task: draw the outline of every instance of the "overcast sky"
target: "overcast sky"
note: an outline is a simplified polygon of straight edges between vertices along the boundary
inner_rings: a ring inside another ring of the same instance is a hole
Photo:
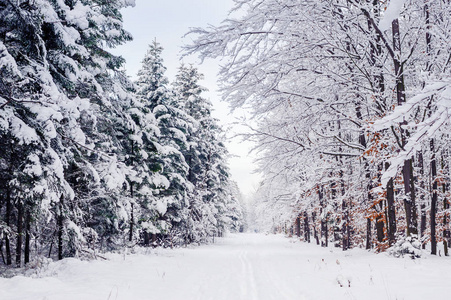
[[[187,33],[191,27],[204,27],[209,24],[217,25],[226,18],[233,5],[233,0],[136,0],[136,7],[123,9],[124,25],[125,29],[133,34],[134,40],[112,51],[120,54],[127,60],[126,68],[129,75],[134,79],[141,65],[143,57],[147,50],[148,46],[155,38],[164,48],[163,56],[169,79],[173,79],[181,62],[179,56],[181,46],[190,41],[191,37],[181,38]],[[228,150],[236,157],[230,159],[229,164],[233,178],[237,182],[243,194],[250,195],[255,189],[259,180],[259,176],[253,173],[253,158],[248,155],[250,145],[236,139],[227,141]],[[220,100],[220,96],[217,90],[216,77],[219,62],[210,60],[197,67],[205,76],[205,80],[200,83],[211,91],[205,96],[212,101],[215,110],[213,114],[225,126],[234,121],[234,117],[228,114],[228,105]],[[184,58],[184,62],[193,63],[200,62],[196,57]]]

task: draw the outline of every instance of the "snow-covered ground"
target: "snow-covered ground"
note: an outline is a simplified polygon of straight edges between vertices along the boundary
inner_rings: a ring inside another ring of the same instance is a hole
[[[222,300],[257,300],[348,299],[409,299],[448,299],[451,292],[451,258],[426,256],[420,259],[396,258],[383,254],[377,255],[358,249],[346,252],[334,248],[324,249],[315,245],[298,242],[280,236],[256,234],[240,234],[221,239],[215,244],[205,246],[173,250],[165,249],[152,250],[147,254],[119,255],[110,255],[108,261],[81,261],[74,259],[67,259],[49,265],[47,269],[40,274],[41,278],[33,278],[18,276],[10,279],[0,278],[0,300],[41,300],[90,300],[125,299],[129,300],[150,299],[180,300],[203,299]]]

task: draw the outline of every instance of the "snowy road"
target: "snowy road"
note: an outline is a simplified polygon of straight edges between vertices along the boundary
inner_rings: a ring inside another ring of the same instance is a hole
[[[384,255],[376,255],[357,249],[344,253],[338,249],[323,249],[317,246],[293,241],[280,236],[245,234],[241,234],[222,239],[216,244],[186,249],[168,250],[153,250],[149,255],[139,254],[124,256],[112,256],[110,261],[81,262],[74,259],[67,259],[53,264],[44,272],[47,277],[35,279],[22,277],[15,277],[11,279],[0,279],[0,300],[41,300],[100,300],[138,300],[142,299],[175,300],[242,300],[365,299],[419,299],[423,300],[442,295],[447,297],[451,291],[451,259],[442,257],[428,257],[419,260],[397,259]]]

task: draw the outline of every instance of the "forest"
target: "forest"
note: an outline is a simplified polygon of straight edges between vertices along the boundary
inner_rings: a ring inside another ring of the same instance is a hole
[[[111,49],[133,39],[124,28],[120,9],[135,5],[135,0],[0,0],[0,264],[18,268],[38,258],[96,257],[100,252],[142,247],[171,247],[212,242],[226,232],[242,231],[245,226],[254,231],[281,232],[324,247],[331,245],[346,250],[353,248],[419,257],[423,248],[433,254],[448,256],[451,245],[451,126],[451,1],[444,0],[234,0],[235,7],[220,25],[191,29],[187,34],[193,41],[184,46],[184,55],[197,55],[202,59],[221,59],[220,84],[223,97],[234,110],[245,109],[248,115],[239,122],[246,130],[241,136],[255,145],[253,150],[259,157],[255,167],[264,177],[252,198],[251,210],[245,213],[238,185],[232,179],[227,164],[228,152],[225,146],[225,134],[212,114],[212,103],[202,95],[206,89],[199,84],[202,74],[192,65],[182,64],[173,82],[166,77],[161,45],[152,39],[135,82],[126,75],[124,58],[112,54]]]
[[[363,0],[249,0],[235,2],[235,17],[224,20],[219,26],[191,29],[195,41],[185,47],[186,54],[197,53],[202,59],[221,58],[223,63],[220,80],[224,97],[234,109],[247,109],[250,116],[242,121],[248,128],[245,138],[255,142],[255,151],[259,154],[258,169],[265,177],[255,196],[256,210],[253,219],[268,230],[285,232],[326,247],[330,243],[345,250],[356,247],[382,252],[388,250],[397,255],[420,256],[419,249],[426,248],[433,254],[448,254],[451,240],[450,227],[450,182],[451,34],[451,2],[447,0],[393,0],[387,1]]]
[[[205,90],[199,83],[203,76],[194,66],[181,64],[174,82],[169,82],[161,55],[163,48],[154,40],[143,55],[142,66],[134,83],[124,71],[124,58],[111,54],[110,49],[131,40],[132,36],[123,27],[120,9],[136,4],[131,0],[37,0],[27,1],[0,0],[0,265],[17,268],[42,258],[62,259],[66,257],[95,258],[99,253],[132,248],[136,246],[171,247],[210,242],[227,231],[241,230],[243,216],[237,184],[231,180],[226,160],[228,156],[223,133],[216,119],[211,116],[211,102],[202,96]]]

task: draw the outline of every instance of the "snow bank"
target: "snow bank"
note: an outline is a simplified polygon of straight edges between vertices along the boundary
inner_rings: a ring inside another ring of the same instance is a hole
[[[363,299],[367,300],[394,299],[424,300],[432,297],[447,299],[451,289],[451,259],[447,257],[437,257],[424,254],[421,259],[395,258],[386,254],[374,254],[358,248],[344,253],[340,248],[325,248],[272,235],[241,234],[219,239],[212,245],[172,250],[168,249],[141,249],[139,254],[127,255],[109,254],[107,261],[81,261],[74,259],[66,259],[51,264],[39,274],[35,272],[35,278],[17,276],[11,279],[0,279],[0,300],[34,300],[38,299],[55,300],[93,300],[103,299],[136,300],[146,299],[185,300],[194,299],[241,300],[298,300],[307,299],[318,300]]]

